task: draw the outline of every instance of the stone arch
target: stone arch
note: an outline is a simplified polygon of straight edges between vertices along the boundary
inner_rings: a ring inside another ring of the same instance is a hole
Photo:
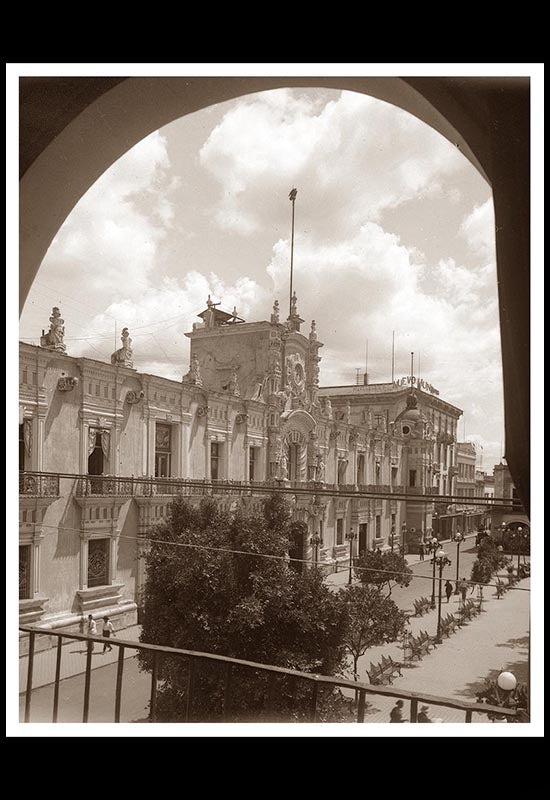
[[[494,200],[506,426],[506,457],[521,499],[529,513],[530,461],[530,361],[524,356],[529,349],[529,327],[524,324],[529,315],[530,228],[529,193],[530,156],[529,145],[530,89],[529,78],[379,77],[279,77],[175,77],[81,78],[24,77],[20,78],[21,130],[30,134],[20,142],[20,305],[21,309],[43,258],[59,228],[83,194],[118,158],[150,133],[184,115],[239,96],[277,88],[327,88],[360,92],[385,101],[412,113],[456,145],[492,186]]]

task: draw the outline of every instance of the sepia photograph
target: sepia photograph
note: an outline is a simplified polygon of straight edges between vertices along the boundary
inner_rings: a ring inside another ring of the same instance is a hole
[[[29,64],[8,64],[8,237],[7,570],[8,736],[541,736],[543,555],[542,364],[542,81],[541,64]],[[18,527],[19,599],[15,593],[16,523]]]

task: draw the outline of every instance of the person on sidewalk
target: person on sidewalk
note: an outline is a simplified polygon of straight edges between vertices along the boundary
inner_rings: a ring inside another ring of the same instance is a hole
[[[405,721],[403,718],[402,709],[404,704],[403,700],[399,699],[394,707],[390,713],[390,723],[404,723]]]
[[[453,587],[450,581],[448,579],[445,584],[445,592],[447,599],[447,603],[451,602],[450,601],[450,598],[453,593]]]
[[[466,596],[468,587],[468,584],[465,579],[464,576],[459,584],[459,590],[461,594],[463,604],[464,604],[466,600]]]
[[[420,712],[417,717],[417,723],[432,723],[432,720],[428,717],[429,706],[423,705],[420,710]]]
[[[108,616],[104,616],[103,619],[102,637],[109,638],[114,635],[114,628]],[[107,651],[111,651],[112,647],[109,642],[104,642],[103,654]]]
[[[424,561],[425,551],[424,545],[423,542],[421,542],[419,547],[419,551],[420,561]]]
[[[87,623],[87,632],[88,636],[97,636],[97,625],[91,614],[89,613]],[[93,653],[96,644],[92,641],[92,651]]]

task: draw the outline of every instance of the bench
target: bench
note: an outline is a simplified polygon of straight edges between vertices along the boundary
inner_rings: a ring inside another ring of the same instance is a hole
[[[467,600],[461,607],[459,611],[460,616],[460,620],[459,624],[463,624],[479,613],[479,609],[473,600]]]
[[[458,626],[458,622],[452,614],[449,614],[441,620],[440,629],[442,635],[448,638],[455,631]]]
[[[420,637],[423,642],[427,642],[429,647],[436,648],[437,646],[437,637],[429,635],[426,631],[420,631]]]
[[[413,601],[415,612],[414,616],[421,616],[425,613],[430,610],[431,606],[431,602],[428,598],[422,597],[419,599]]]
[[[394,661],[391,657],[382,656],[381,661],[377,664],[370,663],[367,673],[369,680],[372,685],[384,685],[386,682],[391,684],[395,673],[402,677],[401,669],[402,664]]]
[[[416,656],[419,660],[425,655],[429,654],[431,645],[429,638],[426,638],[422,633],[417,637],[410,635],[406,646],[410,649],[411,653],[409,657],[412,661]]]

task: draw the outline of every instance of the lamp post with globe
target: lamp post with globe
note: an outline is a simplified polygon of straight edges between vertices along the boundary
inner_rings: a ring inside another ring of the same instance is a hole
[[[451,564],[451,560],[447,556],[446,552],[440,547],[434,554],[434,565],[437,564],[439,568],[439,580],[438,603],[438,609],[437,628],[435,642],[440,643],[442,642],[441,635],[441,615],[442,593],[442,580],[444,567]]]
[[[522,525],[517,527],[517,533],[515,537],[517,544],[517,553],[518,557],[517,564],[517,570],[518,578],[519,580],[520,566],[520,560],[522,543],[523,529]]]
[[[452,541],[456,542],[457,546],[457,554],[456,573],[456,577],[455,590],[454,595],[459,594],[458,581],[459,583],[459,571],[460,549],[460,544],[464,541],[464,537],[460,529],[457,529],[456,534],[452,537]]]
[[[353,554],[353,542],[356,537],[356,535],[352,528],[346,535],[346,537],[350,543],[349,558],[349,570],[348,585],[351,585],[352,581],[352,576]]]
[[[435,554],[439,547],[439,542],[437,538],[433,537],[430,541],[428,545],[428,550],[432,555],[432,563],[433,567],[432,580],[432,591],[430,607],[434,610],[436,606],[435,599],[435,591],[436,569],[436,563]]]

